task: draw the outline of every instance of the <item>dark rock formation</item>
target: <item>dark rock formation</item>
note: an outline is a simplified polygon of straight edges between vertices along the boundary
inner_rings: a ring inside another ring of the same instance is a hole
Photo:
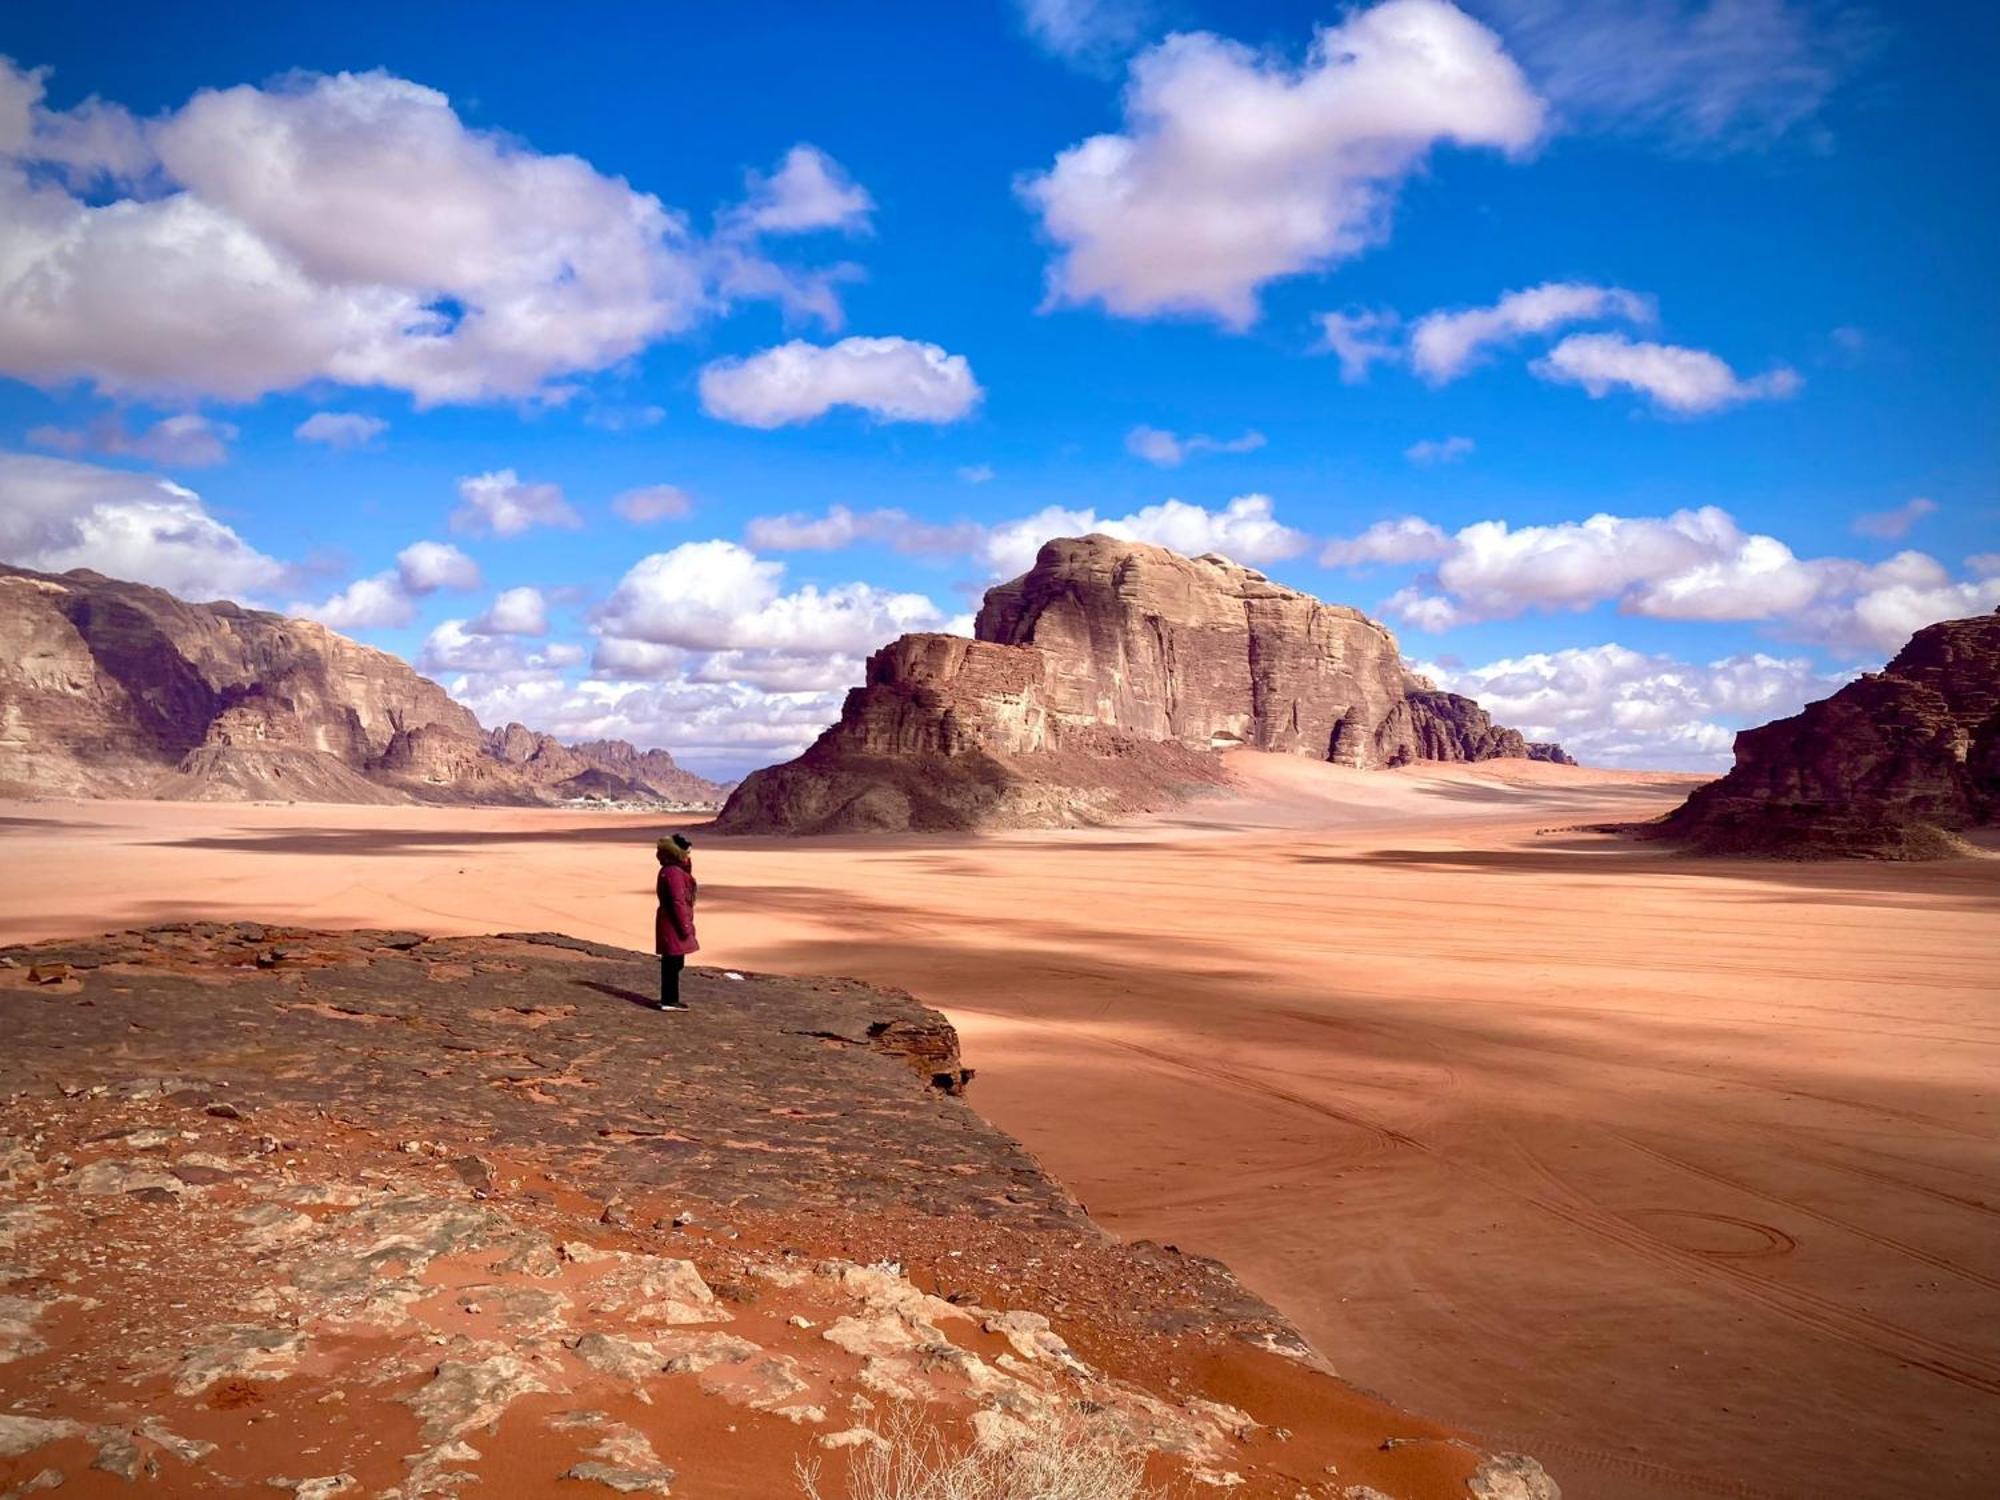
[[[1495,725],[1488,714],[1473,699],[1434,689],[1417,689],[1407,694],[1410,716],[1410,731],[1417,759],[1437,761],[1475,761],[1499,758],[1530,758],[1529,746],[1519,731]],[[1560,754],[1560,747],[1549,747]]]
[[[1680,839],[1701,851],[1796,857],[1931,858],[1963,851],[1957,833],[2000,819],[2000,613],[1928,626],[1917,633],[1880,674],[1868,674],[1794,716],[1737,735],[1734,767],[1726,776],[1697,790],[1681,808],[1647,831]]]
[[[1172,802],[1227,779],[1213,751],[1239,746],[1305,755],[1362,768],[1389,767],[1420,759],[1474,760],[1531,754],[1519,733],[1495,726],[1475,702],[1434,689],[1406,669],[1390,631],[1353,609],[1321,602],[1220,557],[1188,558],[1159,547],[1094,536],[1049,542],[1028,574],[989,590],[970,639],[930,634],[905,636],[870,657],[864,684],[849,693],[840,719],[797,761],[752,774],[726,804],[717,828],[739,832],[962,828],[1095,821]]]
[[[714,805],[724,789],[682,770],[662,751],[639,752],[620,741],[567,747],[515,724],[488,736],[470,711],[398,658],[356,643],[319,624],[222,602],[190,604],[163,591],[81,570],[56,576],[0,565],[0,789],[13,794],[367,802],[444,801],[531,803],[608,794],[696,807]]]

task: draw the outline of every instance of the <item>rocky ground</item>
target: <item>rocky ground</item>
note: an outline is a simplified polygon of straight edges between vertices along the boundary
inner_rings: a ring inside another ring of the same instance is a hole
[[[963,1442],[1005,1445],[1050,1419],[1080,1423],[1149,1454],[1149,1474],[1182,1490],[1282,1496],[1553,1496],[1531,1460],[1493,1457],[1336,1381],[1283,1322],[1211,1261],[1107,1239],[1026,1153],[958,1100],[967,1077],[949,1024],[907,996],[851,983],[690,971],[687,1015],[645,1009],[651,958],[546,934],[470,939],[196,923],[0,951],[0,1495],[279,1492],[301,1497],[631,1493],[766,1496],[797,1493],[796,1464],[818,1462],[825,1488],[901,1409]]]

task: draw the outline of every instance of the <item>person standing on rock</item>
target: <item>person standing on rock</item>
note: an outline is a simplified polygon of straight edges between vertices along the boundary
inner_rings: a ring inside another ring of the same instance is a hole
[[[660,867],[656,885],[655,947],[660,960],[660,997],[657,1008],[663,1012],[688,1009],[680,997],[680,982],[687,956],[699,949],[694,912],[698,885],[693,873],[691,844],[684,836],[677,834],[657,841],[656,852]]]

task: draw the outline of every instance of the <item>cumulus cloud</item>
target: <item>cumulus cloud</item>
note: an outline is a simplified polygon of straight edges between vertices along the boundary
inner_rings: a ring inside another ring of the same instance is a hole
[[[1574,124],[1658,136],[1676,149],[1709,151],[1765,148],[1811,123],[1835,89],[1871,50],[1871,29],[1855,8],[1818,0],[1481,0],[1530,75]]]
[[[485,636],[545,636],[548,632],[547,601],[540,590],[531,586],[520,586],[501,591],[483,614],[465,626],[468,633]]]
[[[482,580],[478,565],[454,545],[422,539],[406,547],[397,555],[397,575],[408,592],[421,595],[439,590],[472,591],[480,588]]]
[[[670,484],[661,484],[630,489],[620,494],[611,501],[614,513],[633,525],[649,525],[663,520],[684,518],[693,513],[693,499],[683,489]]]
[[[440,591],[468,592],[480,588],[482,580],[477,564],[453,545],[421,539],[399,551],[395,567],[358,579],[320,603],[294,603],[288,612],[342,630],[396,627],[410,623],[418,615],[421,599]]]
[[[837,503],[818,515],[799,511],[753,518],[746,527],[746,539],[752,548],[777,551],[838,550],[864,541],[884,543],[907,555],[946,556],[975,552],[985,536],[984,528],[969,522],[937,524],[923,521],[898,508],[878,508],[861,512]]]
[[[1145,0],[1016,0],[1028,35],[1048,53],[1074,64],[1095,66],[1138,43],[1152,18],[1154,7]]]
[[[1884,511],[1863,514],[1856,518],[1852,528],[1856,534],[1879,539],[1895,540],[1906,536],[1916,523],[1937,511],[1938,507],[1935,501],[1922,497],[1914,497],[1900,505]]]
[[[1742,378],[1723,360],[1709,351],[1629,339],[1619,334],[1578,334],[1567,337],[1529,367],[1542,380],[1581,386],[1595,400],[1618,388],[1627,388],[1648,397],[1655,406],[1674,415],[1700,415],[1752,400],[1790,398],[1804,385],[1796,371],[1780,366],[1754,378]]]
[[[503,134],[467,128],[443,93],[386,73],[292,75],[275,86],[205,90],[141,128],[108,105],[62,114],[41,108],[42,78],[0,59],[0,93],[17,101],[0,152],[0,219],[9,225],[8,253],[0,259],[0,371],[44,386],[85,379],[108,391],[247,400],[317,380],[406,391],[419,405],[562,396],[564,379],[607,368],[737,299],[767,297],[821,316],[838,314],[829,289],[841,273],[794,273],[767,260],[754,236],[831,212],[857,192],[823,156],[793,157],[710,242],[693,233],[683,215],[573,155],[542,154]],[[148,182],[126,197],[80,192],[78,176]]]
[[[1400,320],[1397,314],[1387,309],[1363,309],[1318,314],[1315,320],[1321,328],[1321,337],[1313,352],[1334,354],[1338,360],[1343,384],[1357,384],[1365,382],[1374,364],[1400,359],[1402,351],[1398,329]]]
[[[964,556],[978,563],[990,577],[1007,577],[1027,570],[1044,542],[1059,537],[1099,533],[1127,540],[1150,542],[1193,556],[1216,552],[1253,566],[1299,555],[1311,545],[1308,536],[1277,521],[1270,496],[1249,493],[1213,510],[1174,498],[1119,516],[1101,515],[1095,508],[1052,505],[1032,514],[988,525],[967,521],[933,524],[894,507],[859,511],[837,504],[818,514],[795,512],[752,519],[745,531],[751,547],[769,551],[834,550],[865,542],[881,543],[907,555]]]
[[[1195,313],[1241,329],[1256,320],[1259,290],[1268,282],[1345,260],[1386,238],[1398,186],[1440,143],[1524,153],[1544,131],[1543,105],[1492,32],[1443,0],[1387,0],[1317,32],[1303,66],[1296,67],[1211,33],[1176,34],[1134,59],[1124,100],[1124,130],[1092,137],[1062,152],[1047,172],[1024,181],[1020,189],[1058,250],[1047,279],[1052,304],[1097,302],[1119,316]]]
[[[1356,568],[1374,565],[1402,565],[1433,560],[1448,554],[1452,541],[1440,527],[1418,517],[1403,517],[1375,523],[1357,536],[1335,539],[1327,543],[1320,555],[1322,566]]]
[[[1827,673],[1805,658],[1749,653],[1697,664],[1610,644],[1527,655],[1459,669],[1422,663],[1420,669],[1446,689],[1476,698],[1497,720],[1518,728],[1531,740],[1559,740],[1574,756],[1589,764],[1666,769],[1719,770],[1727,766],[1736,730],[1789,715],[1836,690],[1850,674]]]
[[[868,193],[852,180],[838,162],[815,147],[804,143],[793,146],[772,175],[749,174],[746,201],[727,218],[732,224],[756,233],[789,234],[834,230],[850,233],[866,232],[874,205]]]
[[[502,537],[516,536],[538,525],[574,530],[582,526],[582,518],[567,501],[560,486],[553,483],[523,481],[512,468],[459,478],[456,486],[461,502],[448,519],[452,531],[464,533],[489,533]]]
[[[763,430],[812,421],[837,406],[854,407],[884,421],[948,423],[967,417],[983,395],[967,360],[935,345],[897,337],[850,337],[826,347],[795,340],[745,358],[717,360],[703,368],[698,381],[703,407],[711,416]]]
[[[1044,542],[1059,537],[1099,533],[1126,540],[1149,542],[1192,556],[1215,552],[1251,566],[1297,556],[1310,546],[1309,537],[1277,521],[1271,497],[1259,493],[1235,497],[1220,509],[1209,509],[1173,498],[1118,517],[1101,516],[1095,509],[1050,506],[1034,514],[989,527],[977,551],[992,577],[1008,577],[1028,570]]]
[[[2000,601],[2000,578],[1953,579],[1945,566],[1922,552],[1906,551],[1876,565],[1835,557],[1801,559],[1776,536],[1744,531],[1726,511],[1706,506],[1661,517],[1592,516],[1582,521],[1518,527],[1497,520],[1474,523],[1451,535],[1417,517],[1382,523],[1354,538],[1335,539],[1321,555],[1331,565],[1434,562],[1434,568],[1384,601],[1383,610],[1411,628],[1432,632],[1533,611],[1578,611],[1611,602],[1623,613],[1666,619],[1724,622],[1767,621],[1787,635],[1859,654],[1893,652],[1915,629],[1938,620],[1976,613]]]
[[[1403,451],[1408,461],[1421,467],[1452,464],[1462,461],[1476,450],[1475,440],[1464,436],[1452,436],[1442,439],[1418,440]]]
[[[0,451],[0,559],[50,573],[84,568],[157,586],[189,598],[253,598],[283,583],[287,568],[254,548],[228,525],[211,515],[196,492],[171,480],[63,459]]]
[[[1127,451],[1158,467],[1176,467],[1190,457],[1206,453],[1242,454],[1264,448],[1267,440],[1261,432],[1250,430],[1233,439],[1217,439],[1204,434],[1181,436],[1167,430],[1141,425],[1130,430],[1125,441]]]
[[[865,583],[847,583],[824,589],[810,583],[788,593],[783,586],[785,566],[723,539],[689,543],[643,558],[628,571],[599,611],[598,628],[604,637],[693,650],[766,649],[800,654],[863,653],[907,631],[934,628],[944,617],[934,602],[921,594],[881,590]]]
[[[1504,294],[1492,306],[1429,313],[1412,325],[1409,356],[1416,371],[1433,384],[1445,384],[1470,370],[1484,350],[1576,322],[1618,320],[1647,325],[1655,315],[1650,299],[1624,289],[1577,283],[1552,282]]]
[[[237,426],[193,413],[184,413],[167,417],[135,433],[128,431],[121,416],[107,415],[82,428],[39,426],[27,432],[27,440],[33,445],[70,453],[94,452],[140,459],[166,467],[202,467],[220,464],[228,459],[228,445],[240,434]]]
[[[357,413],[322,411],[309,416],[294,429],[294,437],[301,441],[321,444],[335,449],[348,449],[366,446],[388,429],[388,424],[385,420]]]

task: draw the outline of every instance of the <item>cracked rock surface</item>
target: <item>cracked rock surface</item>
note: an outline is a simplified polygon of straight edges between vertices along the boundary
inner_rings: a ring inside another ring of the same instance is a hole
[[[1349,1493],[1549,1500],[1557,1493],[1531,1459],[1499,1457],[1346,1388],[1219,1265],[1162,1247],[1111,1242],[1025,1152],[955,1097],[966,1077],[949,1024],[908,997],[844,982],[689,974],[690,1014],[666,1017],[640,1007],[651,958],[543,935],[433,941],[414,934],[181,924],[0,953],[0,1197],[0,1496],[249,1493],[350,1497],[796,1494],[795,1463],[816,1458],[832,1484],[897,1409],[917,1409],[954,1443],[1011,1443],[1044,1419],[1076,1419],[1143,1453],[1160,1483],[1287,1497]]]

